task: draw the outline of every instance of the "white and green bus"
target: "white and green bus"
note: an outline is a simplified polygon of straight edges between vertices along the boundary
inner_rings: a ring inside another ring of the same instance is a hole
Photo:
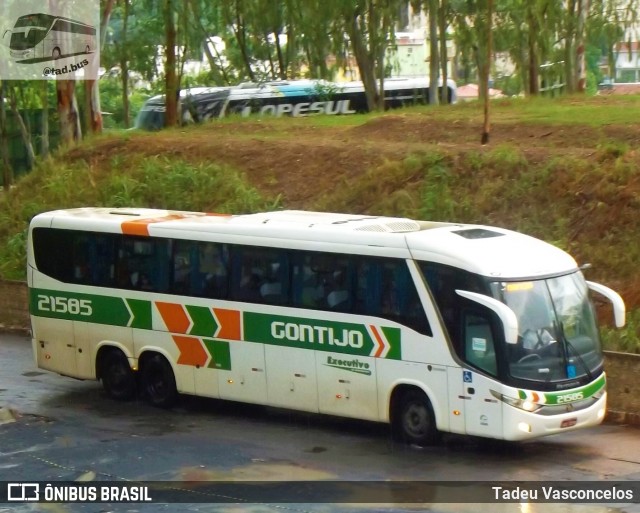
[[[421,445],[435,441],[441,431],[508,440],[522,440],[595,425],[603,421],[606,405],[606,382],[596,320],[588,292],[589,288],[611,300],[617,326],[624,325],[625,306],[617,292],[586,280],[570,255],[540,240],[499,228],[373,216],[287,211],[232,216],[145,209],[84,208],[43,213],[31,221],[28,248],[28,277],[34,352],[38,367],[76,378],[101,380],[108,396],[126,401],[139,393],[154,406],[169,407],[182,393],[390,423],[397,438]]]

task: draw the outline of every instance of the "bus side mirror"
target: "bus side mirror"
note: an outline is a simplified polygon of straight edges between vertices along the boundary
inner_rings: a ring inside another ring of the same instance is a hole
[[[504,337],[507,344],[517,344],[518,340],[518,322],[516,314],[505,304],[491,297],[485,295],[467,291],[460,290],[456,290],[457,294],[463,297],[480,304],[492,310],[500,319],[502,323],[504,332]]]
[[[619,294],[613,290],[607,287],[597,283],[587,281],[586,283],[590,290],[600,294],[610,301],[613,306],[615,324],[617,328],[622,328],[625,324],[626,308],[623,300]]]
[[[8,29],[6,30],[5,30],[0,41],[3,45],[9,47],[12,31]]]

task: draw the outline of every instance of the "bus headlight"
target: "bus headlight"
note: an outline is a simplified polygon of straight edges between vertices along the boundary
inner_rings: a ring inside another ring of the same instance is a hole
[[[540,409],[543,406],[528,399],[513,398],[499,393],[495,391],[491,390],[491,394],[497,399],[516,408],[529,412],[534,412]]]

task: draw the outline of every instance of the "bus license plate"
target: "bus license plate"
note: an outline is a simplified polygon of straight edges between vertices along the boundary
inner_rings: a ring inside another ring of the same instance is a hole
[[[561,428],[566,428],[570,427],[575,426],[577,422],[577,418],[571,418],[573,419],[569,419],[562,421],[561,426]]]

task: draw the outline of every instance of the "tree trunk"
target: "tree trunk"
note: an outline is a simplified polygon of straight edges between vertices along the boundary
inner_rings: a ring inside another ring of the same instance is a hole
[[[2,174],[3,178],[3,188],[6,193],[9,189],[13,182],[13,171],[9,157],[8,138],[8,131],[6,118],[5,93],[7,88],[6,81],[1,81],[0,86],[0,152],[2,155],[2,160],[3,170]]]
[[[440,5],[439,20],[440,50],[440,60],[442,84],[441,104],[448,104],[449,102],[448,88],[447,84],[448,78],[448,59],[446,30],[447,26],[446,19],[447,11],[448,7],[447,0],[442,0]]]
[[[529,30],[528,37],[528,69],[529,89],[530,95],[535,96],[539,94],[539,68],[537,50],[536,40],[538,29],[537,23],[533,11],[534,5],[527,4],[527,10],[528,26]]]
[[[231,24],[233,32],[235,36],[250,80],[254,82],[256,81],[256,77],[251,65],[251,60],[249,55],[249,51],[247,47],[245,27],[243,16],[240,7],[240,1],[236,0],[234,1],[235,8],[235,16],[233,22]]]
[[[483,145],[488,144],[490,135],[490,118],[489,107],[490,103],[489,78],[491,68],[492,56],[492,47],[493,43],[492,39],[493,17],[493,0],[488,0],[487,13],[487,47],[486,60],[482,80],[483,83],[487,84],[487,88],[484,100],[484,116],[483,131],[481,139],[481,144]]]
[[[32,169],[35,163],[35,155],[30,132],[26,125],[24,120],[18,108],[15,89],[9,89],[9,102],[12,113],[13,113],[19,128],[21,136],[27,155],[28,168]]]
[[[429,0],[429,35],[430,53],[429,76],[429,103],[436,106],[439,102],[438,87],[439,80],[438,79],[439,68],[438,55],[439,50],[438,37],[438,0]]]
[[[268,51],[268,56],[269,66],[271,74],[271,80],[275,80],[278,78],[278,74],[276,72],[274,62],[272,56],[271,44],[269,42],[269,35],[265,33],[263,37],[266,43],[266,44]]]
[[[85,103],[85,129],[92,134],[98,134],[102,132],[103,126],[103,119],[101,111],[99,88],[99,82],[93,78],[88,80],[84,80],[84,85],[85,93],[84,97]]]
[[[589,9],[589,0],[578,0],[578,18],[576,58],[577,62],[577,69],[576,92],[581,93],[585,93],[586,89],[587,69],[586,71],[585,38],[585,30],[586,20]]]
[[[130,122],[129,91],[128,92],[129,84],[128,75],[129,71],[128,66],[128,43],[127,39],[128,33],[129,9],[129,0],[123,0],[123,18],[122,41],[122,45],[120,55],[121,80],[122,84],[123,119],[125,128],[130,128]]]
[[[41,131],[42,135],[41,144],[41,157],[46,158],[49,154],[50,145],[49,136],[49,98],[48,96],[49,82],[45,80],[46,81],[42,81],[43,87],[41,100],[42,104]]]
[[[564,59],[565,91],[570,94],[575,91],[576,84],[574,68],[575,61],[574,56],[574,50],[575,28],[574,20],[576,8],[576,0],[568,0],[566,14],[566,28],[564,38]]]
[[[174,0],[165,0],[165,14],[166,40],[165,50],[166,54],[165,75],[165,101],[166,105],[165,118],[165,127],[171,127],[178,125],[178,89],[176,69],[176,55],[175,51],[176,43],[176,29],[174,15]]]
[[[57,105],[60,122],[60,134],[62,145],[71,145],[81,139],[82,134],[75,92],[75,81],[69,80],[61,80],[56,81]]]
[[[378,94],[375,75],[374,63],[367,50],[362,30],[358,22],[358,16],[354,13],[349,21],[347,26],[351,42],[365,92],[369,111],[373,111],[377,109],[378,105]]]
[[[288,66],[285,62],[284,54],[282,50],[280,43],[280,34],[278,29],[274,30],[276,51],[278,60],[279,71],[278,76],[283,80],[287,79],[287,70]]]
[[[102,132],[103,126],[103,119],[101,109],[99,87],[99,82],[95,77],[84,81],[85,97],[85,128],[91,133],[97,134]],[[117,0],[105,0],[100,25],[100,44],[101,48],[105,46],[107,28],[112,11]]]

